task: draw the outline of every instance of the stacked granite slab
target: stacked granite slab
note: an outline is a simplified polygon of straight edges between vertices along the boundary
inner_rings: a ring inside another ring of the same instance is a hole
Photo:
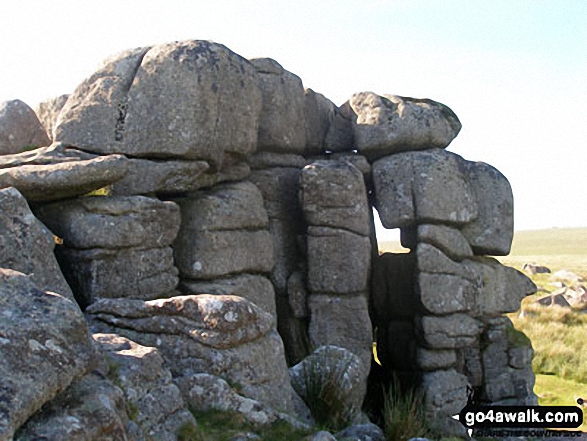
[[[58,260],[80,306],[84,308],[101,298],[132,298],[149,300],[172,295],[178,282],[178,270],[174,267],[172,244],[179,230],[180,220],[179,208],[176,204],[142,196],[128,196],[106,197],[94,196],[53,203],[37,208],[36,214],[63,243],[56,251]]]
[[[302,172],[300,197],[307,225],[307,277],[309,294],[307,303],[310,317],[309,332],[310,340],[313,346],[335,345],[348,349],[361,359],[363,380],[361,386],[365,388],[372,357],[372,328],[368,310],[371,255],[369,205],[362,173],[350,162],[335,160],[318,160],[305,167]]]
[[[287,70],[274,60],[265,58],[251,60],[259,75],[262,94],[262,109],[259,126],[258,151],[250,155],[248,159],[253,170],[249,179],[256,184],[262,193],[269,218],[269,227],[273,241],[275,263],[270,276],[275,289],[279,330],[284,340],[289,365],[296,364],[312,352],[308,334],[309,310],[307,306],[307,296],[305,242],[306,227],[299,198],[301,173],[308,160],[308,156],[321,154],[328,149],[330,125],[335,116],[336,106],[324,96],[304,87],[300,78]]]
[[[190,197],[178,200],[181,210],[181,226],[177,239],[174,244],[175,259],[181,275],[181,291],[186,294],[227,294],[245,297],[276,318],[275,296],[272,284],[267,277],[274,266],[273,242],[268,228],[269,224],[261,193],[255,185],[247,181],[217,185],[208,190],[201,190]]]

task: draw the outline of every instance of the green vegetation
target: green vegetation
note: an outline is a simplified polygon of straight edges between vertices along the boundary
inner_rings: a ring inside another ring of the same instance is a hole
[[[183,426],[178,434],[178,441],[229,441],[238,434],[244,434],[250,432],[257,434],[262,441],[291,441],[300,440],[311,433],[306,431],[296,429],[286,422],[281,420],[278,420],[268,426],[257,426],[245,420],[243,416],[237,413],[212,410],[204,412],[200,412],[192,410],[192,412],[197,421],[197,425],[187,424]]]
[[[530,339],[535,352],[533,363],[533,371],[538,374],[555,375],[561,378],[587,383],[587,341],[584,337],[587,326],[587,314],[556,306],[550,307],[545,307],[533,302],[531,297],[523,302],[522,314],[515,314],[511,316],[512,321],[517,329],[525,333]]]
[[[541,405],[576,405],[576,397],[587,398],[587,341],[584,337],[587,326],[587,314],[580,311],[556,306],[544,307],[537,304],[535,300],[558,289],[552,282],[550,274],[537,274],[529,276],[538,287],[538,293],[523,300],[520,311],[510,315],[515,328],[525,333],[530,339],[535,352],[533,362],[533,370],[536,374],[535,392]],[[514,239],[511,256],[498,258],[504,264],[522,270],[524,263],[534,263],[548,267],[553,273],[560,270],[568,270],[585,277],[587,273],[587,228],[571,228],[516,232]],[[579,428],[583,431],[587,431],[587,422]]]
[[[333,363],[320,353],[315,356],[310,357],[304,365],[301,375],[305,393],[302,397],[309,409],[317,425],[327,430],[338,431],[349,425],[358,410],[349,406],[351,390],[341,386],[348,382],[345,378],[349,368],[348,363]]]
[[[541,405],[566,406],[572,406],[577,405],[576,398],[583,398],[587,397],[587,385],[570,380],[566,380],[554,375],[544,375],[538,374],[536,377],[536,382],[534,390],[538,397]],[[584,432],[587,432],[587,416],[586,409],[583,409],[583,423],[578,429]]]
[[[426,438],[431,436],[432,434],[428,427],[422,404],[423,398],[422,393],[418,390],[412,389],[408,391],[400,391],[399,382],[394,377],[389,392],[385,394],[383,415],[385,436],[387,441],[404,441],[416,437]]]
[[[529,337],[535,350],[533,369],[536,374],[555,375],[561,379],[572,380],[587,384],[587,340],[583,338],[587,327],[587,314],[580,311],[556,306],[544,307],[536,303],[537,299],[558,289],[552,282],[550,274],[537,274],[529,276],[538,287],[538,293],[523,300],[520,312],[509,315],[515,327]],[[532,262],[546,266],[554,272],[564,269],[583,275],[587,274],[587,228],[574,228],[570,229],[554,229],[519,232],[515,234],[511,255],[500,259],[503,263],[521,270],[525,262]]]

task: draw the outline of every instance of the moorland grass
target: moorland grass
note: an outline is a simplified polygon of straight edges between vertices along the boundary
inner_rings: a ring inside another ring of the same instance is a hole
[[[562,378],[587,384],[587,340],[584,333],[587,329],[587,315],[581,312],[557,306],[545,307],[537,304],[530,299],[526,299],[523,303],[522,314],[518,313],[510,315],[515,328],[525,333],[530,339],[534,349],[533,370],[536,374],[555,375]]]
[[[547,375],[537,374],[534,390],[538,397],[540,405],[559,406],[573,406],[577,405],[576,398],[581,398],[585,399],[587,396],[587,385],[570,380],[566,380],[554,375]],[[583,409],[583,423],[578,429],[587,433],[587,409]]]

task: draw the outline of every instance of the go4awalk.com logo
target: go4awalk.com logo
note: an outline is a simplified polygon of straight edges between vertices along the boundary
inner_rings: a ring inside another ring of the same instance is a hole
[[[470,437],[474,429],[518,429],[539,428],[562,429],[571,429],[579,427],[583,421],[583,410],[577,406],[485,406],[468,404],[459,414],[452,417],[466,427]]]

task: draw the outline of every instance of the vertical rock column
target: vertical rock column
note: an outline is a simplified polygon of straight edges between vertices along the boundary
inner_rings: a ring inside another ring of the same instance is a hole
[[[260,151],[249,159],[253,170],[250,180],[257,185],[262,194],[269,221],[269,230],[272,238],[275,262],[270,274],[270,279],[275,290],[279,332],[283,339],[289,364],[295,364],[308,355],[307,339],[307,323],[308,313],[306,305],[305,272],[305,262],[301,246],[304,230],[303,216],[298,196],[301,171],[306,162],[302,156],[291,154],[278,154]]]
[[[424,390],[426,409],[443,432],[451,432],[449,417],[460,411],[467,402],[467,387],[473,387],[479,400],[503,404],[529,404],[534,402],[530,342],[515,331],[503,314],[517,310],[523,297],[536,291],[532,282],[519,272],[483,255],[505,255],[509,253],[513,232],[513,198],[509,184],[503,175],[487,164],[469,162],[445,150],[432,149],[419,152],[398,153],[378,160],[372,165],[377,207],[384,227],[402,229],[402,244],[414,250],[415,262],[412,272],[413,294],[414,351],[409,355]],[[387,345],[391,346],[396,335],[387,335]]]
[[[175,259],[181,275],[181,291],[185,294],[199,294],[236,295],[246,298],[275,317],[276,313],[273,287],[266,277],[274,265],[273,245],[268,228],[268,220],[261,194],[255,184],[244,182],[217,185],[208,190],[199,191],[192,196],[178,201],[181,208],[181,227],[174,245]]]
[[[307,237],[308,287],[310,292],[308,303],[310,318],[309,333],[311,344],[315,347],[326,345],[336,345],[347,349],[359,356],[363,364],[365,383],[371,363],[372,329],[368,311],[368,290],[371,265],[369,206],[362,173],[347,161],[315,161],[303,169],[301,177],[301,201],[308,228]]]

